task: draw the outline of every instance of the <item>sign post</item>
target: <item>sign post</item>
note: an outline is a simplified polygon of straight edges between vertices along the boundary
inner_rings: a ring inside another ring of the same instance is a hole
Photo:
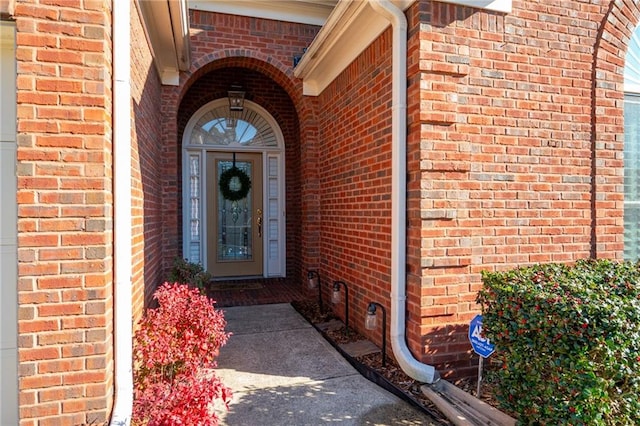
[[[470,321],[468,336],[474,351],[480,356],[478,368],[477,395],[478,399],[480,396],[480,390],[482,377],[483,359],[489,357],[495,350],[495,346],[483,335],[482,328],[482,315],[477,315]]]

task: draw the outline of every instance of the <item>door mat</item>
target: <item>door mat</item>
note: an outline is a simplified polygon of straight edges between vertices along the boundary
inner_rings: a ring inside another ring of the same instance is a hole
[[[214,283],[210,284],[209,289],[212,291],[233,291],[254,290],[258,290],[264,288],[263,284],[256,282],[251,283]]]

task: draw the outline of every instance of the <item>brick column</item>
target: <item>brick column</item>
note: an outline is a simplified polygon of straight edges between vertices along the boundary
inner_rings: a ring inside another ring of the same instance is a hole
[[[17,150],[18,202],[20,416],[22,425],[36,424],[99,424],[108,420],[112,396],[112,253],[111,64],[111,3],[102,1],[85,1],[42,4],[17,3],[15,10],[17,33],[17,78],[18,146]]]

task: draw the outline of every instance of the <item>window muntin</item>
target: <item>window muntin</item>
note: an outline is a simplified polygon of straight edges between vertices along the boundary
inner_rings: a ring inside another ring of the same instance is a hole
[[[278,147],[277,138],[272,126],[257,111],[247,108],[239,112],[233,112],[233,117],[228,107],[228,103],[225,102],[211,109],[202,115],[195,124],[190,137],[189,144],[194,145],[227,146]]]

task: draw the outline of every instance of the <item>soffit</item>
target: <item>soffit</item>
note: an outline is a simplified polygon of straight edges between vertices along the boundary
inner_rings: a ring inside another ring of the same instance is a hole
[[[247,0],[243,1],[233,0],[189,0],[189,9],[229,14],[262,18],[283,21],[315,25],[322,26],[339,0],[274,0],[268,1],[262,0]]]
[[[325,24],[303,56],[300,62],[293,72],[295,76],[303,79],[303,95],[317,96],[391,24],[372,9],[368,1],[339,1]],[[512,0],[440,0],[446,2],[507,13],[511,11]],[[399,8],[405,10],[416,0],[390,0]]]
[[[372,9],[368,1],[340,1],[322,29],[318,34],[294,71],[295,76],[303,79],[303,94],[317,96],[390,25],[389,21]],[[391,0],[395,5],[403,10],[407,9],[415,0]]]
[[[139,10],[152,51],[155,63],[163,84],[172,85],[177,85],[179,81],[179,72],[190,69],[190,52],[188,14],[186,0],[138,0]]]

